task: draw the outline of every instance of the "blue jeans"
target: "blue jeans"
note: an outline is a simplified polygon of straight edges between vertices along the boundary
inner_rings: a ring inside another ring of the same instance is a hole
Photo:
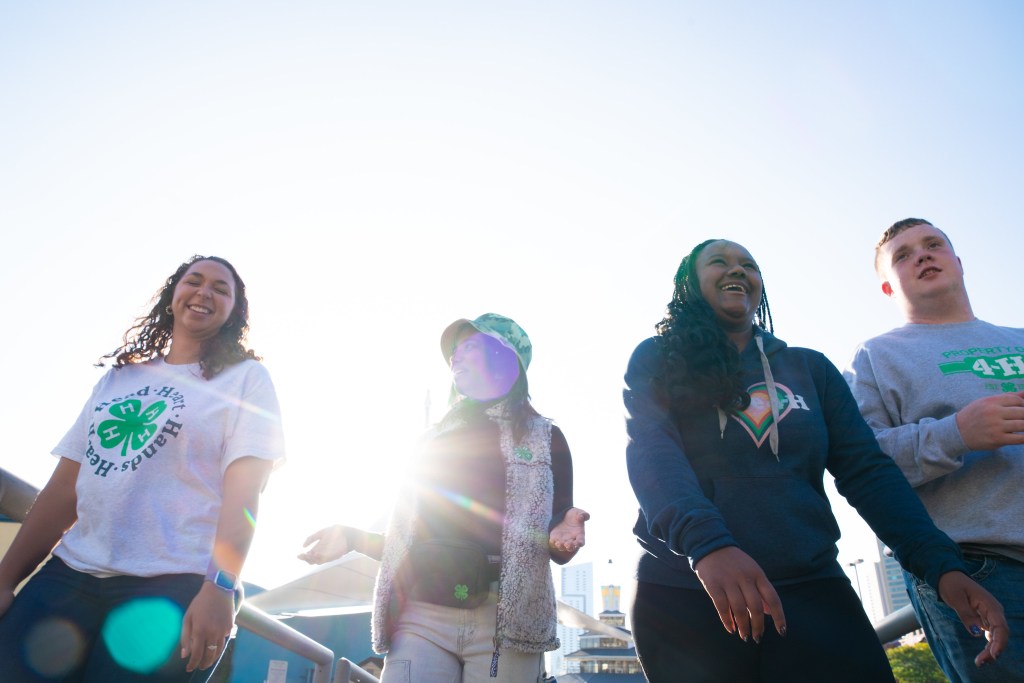
[[[215,668],[188,673],[180,656],[180,632],[184,612],[202,585],[203,576],[186,574],[145,577],[121,576],[101,578],[73,570],[58,558],[51,558],[19,592],[8,610],[0,619],[0,678],[6,683],[68,682],[89,683],[160,681],[186,683],[205,683]]]
[[[975,666],[974,659],[984,648],[984,638],[971,636],[953,609],[940,600],[935,590],[913,575],[904,572],[910,598],[936,660],[952,683],[1006,683],[1010,681],[1024,681],[1024,563],[1000,556],[964,553],[969,576],[991,593],[1002,603],[1011,633],[1011,643],[997,661],[980,668]]]

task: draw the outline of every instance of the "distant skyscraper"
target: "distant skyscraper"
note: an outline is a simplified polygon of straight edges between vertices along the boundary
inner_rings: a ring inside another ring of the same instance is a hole
[[[588,615],[593,616],[593,564],[588,562],[577,565],[566,566],[561,569],[561,600],[568,605]],[[579,650],[579,637],[585,630],[565,627],[560,624],[557,627],[557,635],[560,641],[560,648],[548,654],[548,673],[552,675],[578,672],[578,662],[565,662],[564,656]],[[572,667],[575,671],[567,671],[566,666]]]
[[[887,551],[888,550],[881,541],[876,539],[879,551],[880,561],[877,566],[877,570],[884,615],[887,615],[911,603],[910,602],[900,565]]]
[[[864,610],[871,624],[876,624],[889,612],[885,612],[884,599],[885,587],[881,581],[879,572],[881,563],[870,558],[846,562],[846,572],[854,586]]]

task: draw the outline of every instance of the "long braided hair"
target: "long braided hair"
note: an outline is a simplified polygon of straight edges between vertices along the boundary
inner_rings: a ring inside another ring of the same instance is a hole
[[[179,266],[153,298],[154,303],[148,314],[137,319],[131,328],[125,332],[121,346],[100,358],[96,366],[105,366],[104,359],[114,359],[113,367],[119,368],[129,364],[144,362],[163,355],[172,339],[173,317],[167,312],[177,285],[194,263],[205,260],[214,261],[226,267],[234,277],[235,291],[235,305],[227,320],[215,335],[202,342],[200,352],[200,365],[204,379],[211,379],[227,367],[246,359],[262,360],[253,350],[246,348],[244,343],[249,327],[248,319],[249,309],[244,284],[233,265],[221,257],[195,255]]]
[[[739,351],[719,324],[712,309],[702,295],[696,269],[696,260],[704,247],[720,239],[709,239],[700,243],[681,261],[674,278],[675,288],[665,316],[655,327],[662,342],[660,346],[665,369],[655,380],[674,413],[678,413],[690,408],[718,406],[727,411],[741,411],[750,404],[750,396],[742,384]],[[773,323],[764,287],[753,321],[760,328],[773,333]]]

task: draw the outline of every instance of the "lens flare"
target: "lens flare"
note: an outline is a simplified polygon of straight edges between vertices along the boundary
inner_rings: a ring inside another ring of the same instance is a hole
[[[24,645],[26,662],[31,669],[45,678],[57,678],[64,675],[80,664],[84,654],[85,640],[79,630],[74,624],[62,619],[47,619],[34,626],[25,637]]]
[[[499,525],[503,523],[503,517],[501,513],[465,495],[446,490],[440,490],[435,493],[442,497],[446,498],[465,510]]]
[[[150,673],[162,666],[179,643],[183,614],[179,606],[164,598],[139,598],[112,610],[103,626],[102,635],[105,643],[114,660],[121,666],[135,672]]]

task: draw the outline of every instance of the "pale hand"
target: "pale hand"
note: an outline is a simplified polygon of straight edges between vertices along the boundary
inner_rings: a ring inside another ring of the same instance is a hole
[[[975,659],[975,665],[979,666],[995,661],[1004,650],[1009,640],[1010,634],[1002,606],[990,593],[962,572],[952,571],[942,575],[939,580],[938,591],[942,601],[955,610],[968,631],[979,637],[984,633],[986,641],[984,648]]]
[[[306,549],[304,553],[299,554],[298,558],[310,564],[322,564],[340,558],[350,550],[345,533],[346,527],[342,525],[334,525],[320,530],[308,537],[303,544]]]
[[[181,644],[181,658],[187,658],[186,671],[190,672],[196,669],[207,669],[217,661],[231,632],[234,622],[234,594],[216,587],[209,581],[204,581],[202,587],[190,604],[186,612],[182,623]]]
[[[590,519],[590,514],[579,508],[573,507],[568,510],[560,523],[553,528],[549,535],[549,544],[553,549],[564,552],[574,553],[585,545],[585,522]]]
[[[745,641],[752,637],[759,644],[764,632],[764,615],[769,613],[779,634],[785,636],[787,626],[780,598],[761,568],[751,557],[737,547],[729,546],[714,551],[702,558],[693,568],[715,606],[723,625],[729,633],[737,633]]]
[[[978,399],[961,409],[956,415],[956,423],[965,444],[970,450],[992,450],[1002,446],[1024,444],[1024,392],[1010,392]]]

